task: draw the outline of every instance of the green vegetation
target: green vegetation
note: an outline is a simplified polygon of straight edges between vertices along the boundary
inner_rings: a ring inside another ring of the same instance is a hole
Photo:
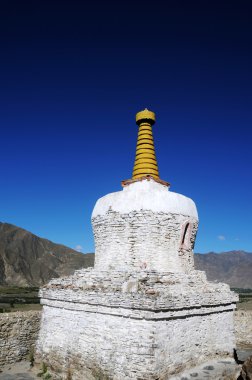
[[[239,302],[237,306],[238,309],[247,310],[252,310],[252,289],[235,288],[231,288],[231,290],[232,290],[239,294]]]
[[[36,310],[41,309],[40,302],[38,295],[39,287],[34,287],[0,286],[0,313],[17,311],[19,310],[23,311],[28,310]]]
[[[42,373],[45,374],[46,373],[48,368],[47,367],[47,366],[43,361],[42,366]]]
[[[29,355],[30,367],[33,367],[34,365],[35,358],[34,355],[34,348],[31,348]]]
[[[231,288],[231,290],[236,292],[240,294],[238,295],[243,294],[251,294],[252,296],[252,289],[235,288]]]
[[[32,293],[38,294],[39,288],[37,287],[26,287],[8,286],[0,286],[0,295],[5,294],[3,295],[12,294],[34,294]]]
[[[51,374],[48,372],[48,368],[47,365],[43,362],[41,366],[41,373],[40,371],[37,375],[37,377],[40,377],[45,380],[48,380],[52,378]]]
[[[239,294],[239,303],[248,302],[248,301],[252,301],[252,289],[245,289],[235,288],[230,289],[232,290]]]
[[[48,380],[52,378],[51,374],[47,372],[47,373],[44,374],[43,377],[44,380]]]

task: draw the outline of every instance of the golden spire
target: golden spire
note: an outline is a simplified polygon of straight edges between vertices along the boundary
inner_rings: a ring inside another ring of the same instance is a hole
[[[136,113],[136,122],[139,127],[137,144],[135,161],[134,166],[132,178],[133,180],[149,175],[156,179],[159,179],[159,173],[156,158],[153,138],[152,131],[152,126],[155,122],[155,113],[145,109],[146,110]]]
[[[141,111],[136,114],[136,122],[139,127],[135,161],[133,170],[132,179],[122,181],[122,187],[127,186],[135,182],[145,180],[149,180],[151,179],[164,185],[169,187],[170,185],[168,182],[164,181],[159,178],[159,174],[157,162],[155,153],[154,142],[152,132],[152,126],[155,122],[155,113],[146,109]]]

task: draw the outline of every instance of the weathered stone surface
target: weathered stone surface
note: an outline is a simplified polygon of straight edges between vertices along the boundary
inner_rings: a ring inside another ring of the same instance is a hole
[[[252,348],[252,311],[246,310],[248,311],[242,310],[235,311],[234,325],[236,338],[236,342],[239,347],[248,347]]]
[[[24,359],[34,346],[37,339],[39,329],[41,313],[40,311],[29,311],[27,312],[19,312],[0,314],[0,367],[8,363],[14,363],[20,360]]]
[[[188,216],[161,212],[157,213],[145,210],[140,212],[136,211],[129,214],[121,214],[117,212],[109,210],[107,214],[93,218],[92,222],[96,246],[95,263],[96,269],[107,270],[123,270],[132,271],[144,269],[152,270],[176,272],[188,272],[193,269],[194,264],[192,251],[198,226],[198,221],[193,217]],[[189,225],[187,236],[182,243],[184,229],[187,224]]]
[[[146,271],[128,273],[114,271],[110,272],[91,270],[78,270],[73,276],[59,280],[53,280],[40,291],[44,307],[42,322],[37,349],[38,360],[47,362],[63,376],[66,371],[75,368],[72,379],[95,379],[92,374],[95,368],[110,378],[121,380],[126,379],[161,379],[213,357],[226,355],[231,356],[235,345],[233,330],[233,312],[237,298],[225,284],[208,283],[203,272],[192,271],[190,275],[166,272]]]

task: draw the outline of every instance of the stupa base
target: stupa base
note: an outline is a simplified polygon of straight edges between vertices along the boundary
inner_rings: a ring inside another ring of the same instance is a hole
[[[83,379],[87,380],[102,379],[124,380],[129,379],[169,379],[185,370],[211,359],[217,359],[223,357],[232,357],[235,344],[233,328],[233,312],[238,298],[226,285],[207,282],[204,272],[194,271],[189,275],[182,273],[162,273],[146,271],[132,273],[122,272],[105,272],[89,269],[77,271],[71,277],[53,280],[41,291],[41,301],[44,307],[41,328],[37,348],[37,361],[45,362],[56,379]]]

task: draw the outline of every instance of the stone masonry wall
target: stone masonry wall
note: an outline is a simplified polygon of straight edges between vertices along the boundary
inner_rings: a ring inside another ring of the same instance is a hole
[[[216,356],[221,357],[225,355],[231,356],[235,344],[232,333],[232,311],[215,312],[214,308],[206,311],[207,314],[185,318],[164,319],[159,321],[115,316],[111,315],[111,311],[107,310],[108,314],[97,312],[86,312],[74,310],[67,310],[65,303],[63,313],[61,308],[44,306],[42,326],[37,347],[38,360],[46,362],[52,369],[59,374],[59,379],[65,379],[68,372],[72,372],[72,380],[83,378],[90,380],[98,378],[97,374],[118,380],[133,379],[149,379],[164,378],[184,368],[189,367]]]
[[[92,221],[96,249],[95,264],[96,269],[109,270],[121,269],[131,271],[129,270],[141,269],[176,272],[187,272],[193,269],[193,257],[192,250],[196,234],[198,222],[194,217],[178,214],[159,212],[153,212],[149,210],[133,211],[128,214],[124,214],[110,210],[104,215],[100,215],[93,218]],[[188,244],[185,242],[181,247],[184,229],[187,222],[191,225],[188,231],[186,240]]]
[[[207,283],[204,272],[194,271],[190,274],[148,271],[124,272],[84,269],[67,278],[54,279],[40,291],[43,313],[37,349],[37,362],[46,361],[52,373],[59,372],[59,378],[65,379],[68,372],[74,369],[73,380],[82,379],[89,380],[98,378],[97,374],[118,380],[137,379],[151,380],[171,375],[187,366],[191,366],[215,356],[232,355],[235,344],[232,319],[237,297],[225,284]]]
[[[0,314],[0,368],[4,365],[13,363],[21,360],[25,358],[29,353],[34,346],[37,339],[40,324],[41,312],[39,311],[29,311],[25,312],[17,312]]]
[[[237,342],[238,347],[244,347],[249,346],[251,349],[252,345],[252,311],[238,310],[235,312],[234,319],[234,323],[236,339],[236,344]]]

